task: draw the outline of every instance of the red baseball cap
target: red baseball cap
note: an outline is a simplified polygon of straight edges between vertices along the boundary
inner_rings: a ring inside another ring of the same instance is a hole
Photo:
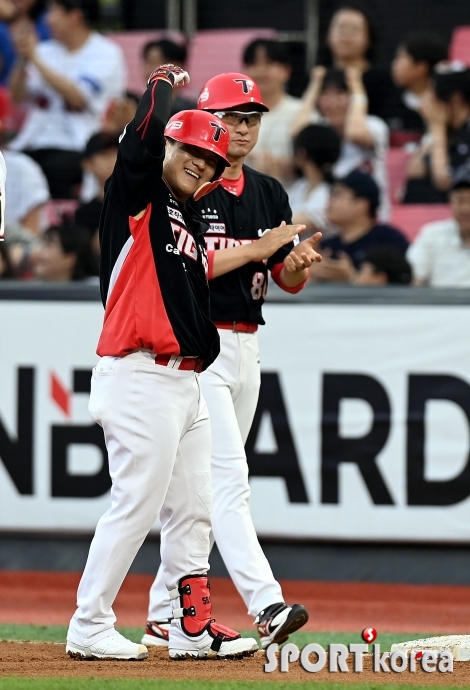
[[[199,95],[197,106],[199,110],[223,110],[243,105],[248,104],[255,110],[262,112],[270,109],[263,103],[260,90],[256,83],[247,75],[239,73],[223,73],[212,78],[206,82]]]

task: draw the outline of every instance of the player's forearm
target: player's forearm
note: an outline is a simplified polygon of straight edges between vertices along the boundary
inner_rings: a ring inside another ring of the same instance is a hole
[[[152,155],[158,156],[161,152],[164,134],[164,130],[171,113],[173,86],[167,79],[157,79],[148,86],[138,105],[134,121],[137,130]]]
[[[213,253],[212,271],[210,277],[212,279],[218,277],[243,266],[244,265],[256,259],[254,258],[253,245],[251,244],[243,244],[235,247],[215,250]]]
[[[295,272],[287,271],[285,267],[283,267],[280,274],[280,279],[281,283],[287,287],[291,288],[296,287],[307,280],[308,276],[308,269],[306,268]]]
[[[55,91],[59,93],[70,107],[78,111],[82,111],[86,109],[87,105],[87,101],[78,87],[71,81],[65,78],[50,68],[36,56],[31,60],[43,77]]]

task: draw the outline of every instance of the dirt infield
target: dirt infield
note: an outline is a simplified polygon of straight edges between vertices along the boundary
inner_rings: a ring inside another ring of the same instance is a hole
[[[296,664],[292,664],[288,673],[273,672],[268,674],[264,672],[265,655],[261,651],[254,657],[238,661],[188,661],[178,662],[170,661],[166,651],[151,649],[149,658],[142,662],[121,662],[76,661],[69,659],[65,652],[64,645],[56,644],[0,642],[0,677],[63,677],[84,678],[163,679],[184,680],[191,679],[227,681],[229,680],[309,682],[313,683],[328,680],[333,682],[350,683],[411,684],[419,686],[447,686],[468,687],[470,680],[470,662],[454,663],[454,673],[424,673],[421,669],[414,673],[374,673],[371,669],[371,659],[366,657],[364,661],[364,673],[331,673],[326,670],[316,673],[308,673]]]
[[[310,613],[310,619],[303,631],[331,631],[358,632],[369,625],[382,632],[414,633],[418,631],[449,634],[469,633],[470,609],[470,587],[431,585],[397,585],[362,583],[337,583],[293,581],[282,581],[286,601],[304,603]],[[75,608],[76,589],[80,578],[80,573],[30,572],[0,571],[0,623],[49,624],[67,624]],[[120,626],[143,626],[146,619],[149,588],[153,578],[145,575],[128,575],[114,606]],[[221,622],[237,629],[252,629],[252,619],[248,617],[242,601],[230,580],[221,578],[211,578],[214,616]]]

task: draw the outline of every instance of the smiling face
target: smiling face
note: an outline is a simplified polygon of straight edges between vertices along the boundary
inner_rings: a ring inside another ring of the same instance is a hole
[[[167,139],[165,157],[163,167],[163,177],[177,200],[183,202],[193,195],[201,185],[212,180],[216,171],[219,159],[217,155],[211,151],[195,146]]]

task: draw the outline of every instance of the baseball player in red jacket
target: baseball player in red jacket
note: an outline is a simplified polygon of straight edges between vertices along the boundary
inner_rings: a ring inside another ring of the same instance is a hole
[[[154,71],[134,118],[121,138],[115,170],[107,183],[100,229],[102,253],[101,290],[106,312],[97,351],[101,358],[93,371],[90,404],[91,415],[104,429],[112,481],[111,506],[99,521],[77,595],[77,609],[70,623],[66,651],[76,659],[145,659],[148,648],[127,640],[114,629],[113,602],[143,541],[157,518],[161,520],[162,577],[171,604],[172,622],[169,634],[170,658],[201,658],[238,657],[253,653],[259,647],[254,639],[242,639],[239,634],[212,621],[210,587],[207,576],[211,526],[210,431],[208,412],[201,391],[199,373],[211,365],[219,353],[219,335],[209,313],[208,263],[203,234],[208,228],[187,202],[213,188],[228,162],[226,155],[229,142],[228,127],[217,117],[205,112],[183,111],[169,120],[173,87],[189,79],[186,71],[168,64]]]
[[[198,109],[216,114],[227,128],[231,138],[227,156],[232,166],[224,170],[221,185],[195,204],[197,209],[210,226],[205,238],[208,254],[212,317],[218,329],[221,340],[221,354],[200,378],[211,419],[212,445],[212,478],[214,498],[212,532],[226,566],[234,582],[257,626],[263,649],[273,642],[281,643],[308,620],[308,613],[302,604],[286,605],[281,589],[259,544],[250,513],[248,471],[244,447],[256,411],[260,381],[259,353],[256,331],[263,324],[262,307],[267,288],[268,271],[282,289],[295,294],[306,284],[308,268],[322,257],[313,249],[321,237],[321,232],[300,243],[278,241],[279,231],[291,223],[291,212],[286,192],[277,180],[248,168],[243,162],[257,142],[263,111],[267,111],[257,85],[245,74],[229,73],[213,77],[202,89],[198,103]],[[142,641],[150,645],[166,645],[172,613],[164,582],[163,571],[161,567],[151,590],[147,629]]]

